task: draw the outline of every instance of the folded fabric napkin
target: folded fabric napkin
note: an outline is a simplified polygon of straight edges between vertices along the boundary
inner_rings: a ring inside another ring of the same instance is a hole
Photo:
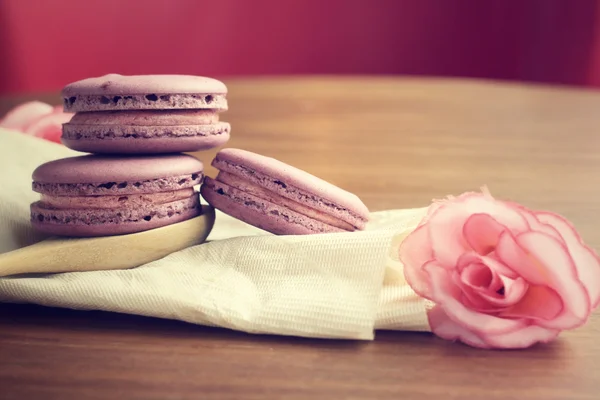
[[[198,324],[224,327],[248,332],[328,338],[373,339],[375,329],[429,330],[426,311],[428,301],[416,295],[404,280],[396,249],[403,235],[413,230],[427,209],[375,212],[366,231],[357,233],[296,236],[274,236],[219,212],[207,243],[178,252],[152,263],[130,270],[86,272],[0,278],[0,302],[29,302],[50,306],[111,311],[182,320]],[[0,130],[0,171],[0,253],[38,242],[43,236],[35,233],[29,223],[29,205],[39,197],[31,189],[31,173],[39,165],[50,160],[78,154],[62,146],[7,130]]]
[[[573,226],[565,219],[553,213],[533,211],[514,203],[496,200],[485,189],[480,193],[469,193],[435,202],[423,208],[374,212],[365,232],[276,237],[218,212],[215,225],[206,243],[174,253],[160,260],[130,270],[83,272],[0,278],[0,301],[37,303],[50,306],[111,311],[174,319],[210,326],[218,326],[247,332],[311,337],[372,340],[376,330],[431,331],[441,338],[458,341],[481,348],[522,348],[555,339],[561,331],[582,326],[600,302],[600,260],[595,252],[585,245]],[[31,189],[31,173],[39,165],[50,160],[77,154],[63,146],[17,132],[0,129],[0,253],[13,250],[44,239],[29,226],[29,205],[38,198]]]

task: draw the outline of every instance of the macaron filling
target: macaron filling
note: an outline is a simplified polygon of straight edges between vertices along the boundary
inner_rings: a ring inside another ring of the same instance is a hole
[[[145,139],[155,140],[197,138],[206,141],[205,145],[210,148],[228,140],[231,128],[229,123],[219,121],[219,114],[214,110],[180,110],[160,111],[144,110],[138,111],[83,112],[75,114],[69,122],[63,125],[62,141],[75,149],[86,151],[85,143],[91,141],[95,143],[94,149],[101,153],[109,151],[113,147],[102,148],[102,142],[106,141],[110,142],[114,139],[126,140]],[[169,151],[184,150],[186,145],[180,149],[169,148]]]
[[[115,196],[57,196],[46,194],[41,194],[40,203],[44,207],[60,209],[108,209],[155,206],[189,198],[195,194],[193,187],[179,190],[154,193],[134,194],[126,194]]]
[[[216,181],[231,187],[236,191],[240,191],[247,194],[275,205],[286,208],[304,216],[308,217],[344,231],[355,231],[356,227],[347,222],[328,214],[282,196],[263,187],[227,172],[220,171],[217,176]],[[228,195],[221,189],[217,188],[217,192],[222,195]],[[230,197],[236,197],[233,193],[229,193]]]
[[[140,110],[126,111],[87,112],[79,112],[75,114],[67,125],[124,125],[147,126],[168,126],[191,125],[201,125],[217,123],[219,120],[219,114],[214,110]]]

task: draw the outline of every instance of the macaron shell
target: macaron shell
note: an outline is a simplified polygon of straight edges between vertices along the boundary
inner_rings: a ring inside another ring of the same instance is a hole
[[[169,225],[195,217],[201,214],[200,200],[196,195],[188,199],[157,206],[153,209],[109,210],[94,209],[88,210],[58,210],[45,208],[38,202],[31,204],[31,221],[33,226],[41,232],[53,235],[76,237],[92,237],[118,235],[140,232]],[[154,214],[152,218],[148,221],[143,218],[150,213]],[[87,219],[89,223],[80,222]],[[41,222],[39,215],[43,217]]]
[[[217,135],[174,138],[134,139],[94,140],[77,140],[61,139],[62,143],[66,146],[74,150],[98,154],[157,154],[200,151],[212,149],[220,146],[226,143],[230,137],[229,133],[224,133]]]
[[[208,77],[184,75],[139,75],[125,76],[117,74],[110,74],[101,77],[89,78],[69,84],[63,88],[62,93],[64,110],[70,112],[103,111],[116,110],[187,109],[212,109],[224,111],[228,109],[226,97],[227,88],[223,82]]]
[[[305,204],[318,210],[329,213],[358,227],[362,228],[369,218],[369,210],[357,196],[315,176],[304,171],[286,164],[278,160],[239,149],[228,148],[220,151],[211,164],[219,170],[243,177],[248,180],[275,192],[280,195]]]
[[[69,184],[61,183],[47,183],[33,182],[32,187],[34,192],[55,196],[110,196],[121,195],[144,194],[179,190],[200,185],[204,177],[202,172],[197,173],[146,180],[116,181],[109,181],[93,183],[73,183]]]
[[[227,88],[224,83],[215,79],[207,77],[186,75],[132,75],[128,76],[117,74],[109,74],[103,76],[84,79],[76,82],[71,83],[65,86],[62,91],[62,96],[87,95],[102,95],[111,94],[115,95],[160,94],[168,94],[173,93],[180,94],[209,93],[227,94]]]
[[[202,197],[211,205],[222,212],[256,227],[277,235],[298,235],[341,232],[345,231],[308,217],[254,196],[237,190],[225,184],[207,178],[201,189]]]
[[[203,171],[203,163],[190,155],[175,154],[177,155],[160,155],[133,157],[106,155],[89,155],[64,158],[43,164],[34,170],[32,177],[35,182],[42,183],[77,184],[112,182],[131,182],[176,176],[196,174]]]
[[[181,125],[173,126],[137,126],[79,125],[69,124],[64,126],[63,133],[61,140],[64,145],[77,151],[101,154],[154,154],[190,152],[206,150],[221,146],[228,142],[230,138],[230,124],[222,122],[213,124],[185,126]]]

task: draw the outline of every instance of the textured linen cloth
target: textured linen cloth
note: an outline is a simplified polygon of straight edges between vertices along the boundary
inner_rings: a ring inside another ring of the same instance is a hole
[[[430,331],[426,314],[429,303],[415,294],[403,279],[402,266],[397,259],[397,249],[403,237],[415,228],[426,209],[417,209],[376,212],[364,232],[298,236],[274,236],[217,211],[216,223],[206,243],[174,253],[160,260],[129,270],[81,272],[16,276],[0,278],[0,302],[33,303],[50,306],[90,310],[102,310],[180,320],[202,325],[217,326],[253,333],[288,335],[309,337],[372,340],[376,329]],[[0,128],[0,254],[43,240],[44,236],[36,233],[29,225],[29,204],[39,198],[31,189],[31,174],[38,165],[54,159],[81,154],[59,145]]]

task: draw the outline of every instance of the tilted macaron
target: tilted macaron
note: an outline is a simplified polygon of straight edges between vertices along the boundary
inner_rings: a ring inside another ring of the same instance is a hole
[[[349,232],[363,229],[369,218],[369,211],[358,197],[330,183],[275,159],[238,149],[223,149],[214,158],[212,165],[220,171],[215,179],[206,177],[201,188],[201,194],[208,203],[225,213],[252,225],[275,234],[307,234],[341,232]]]
[[[62,91],[64,110],[76,113],[69,123],[63,125],[62,141],[68,147],[82,152],[101,153],[143,154],[184,152],[210,149],[226,143],[230,137],[230,124],[219,121],[219,113],[227,110],[227,87],[220,81],[206,77],[182,75],[148,75],[126,76],[111,74],[106,76],[85,79],[65,86]]]
[[[40,231],[54,235],[80,237],[105,236],[139,232],[183,221],[200,215],[201,211],[199,196],[194,187],[200,184],[203,178],[203,164],[195,158],[187,155],[171,155],[131,157],[87,155],[56,160],[40,165],[33,173],[33,190],[41,194],[41,199],[31,205],[31,221],[34,227]]]

